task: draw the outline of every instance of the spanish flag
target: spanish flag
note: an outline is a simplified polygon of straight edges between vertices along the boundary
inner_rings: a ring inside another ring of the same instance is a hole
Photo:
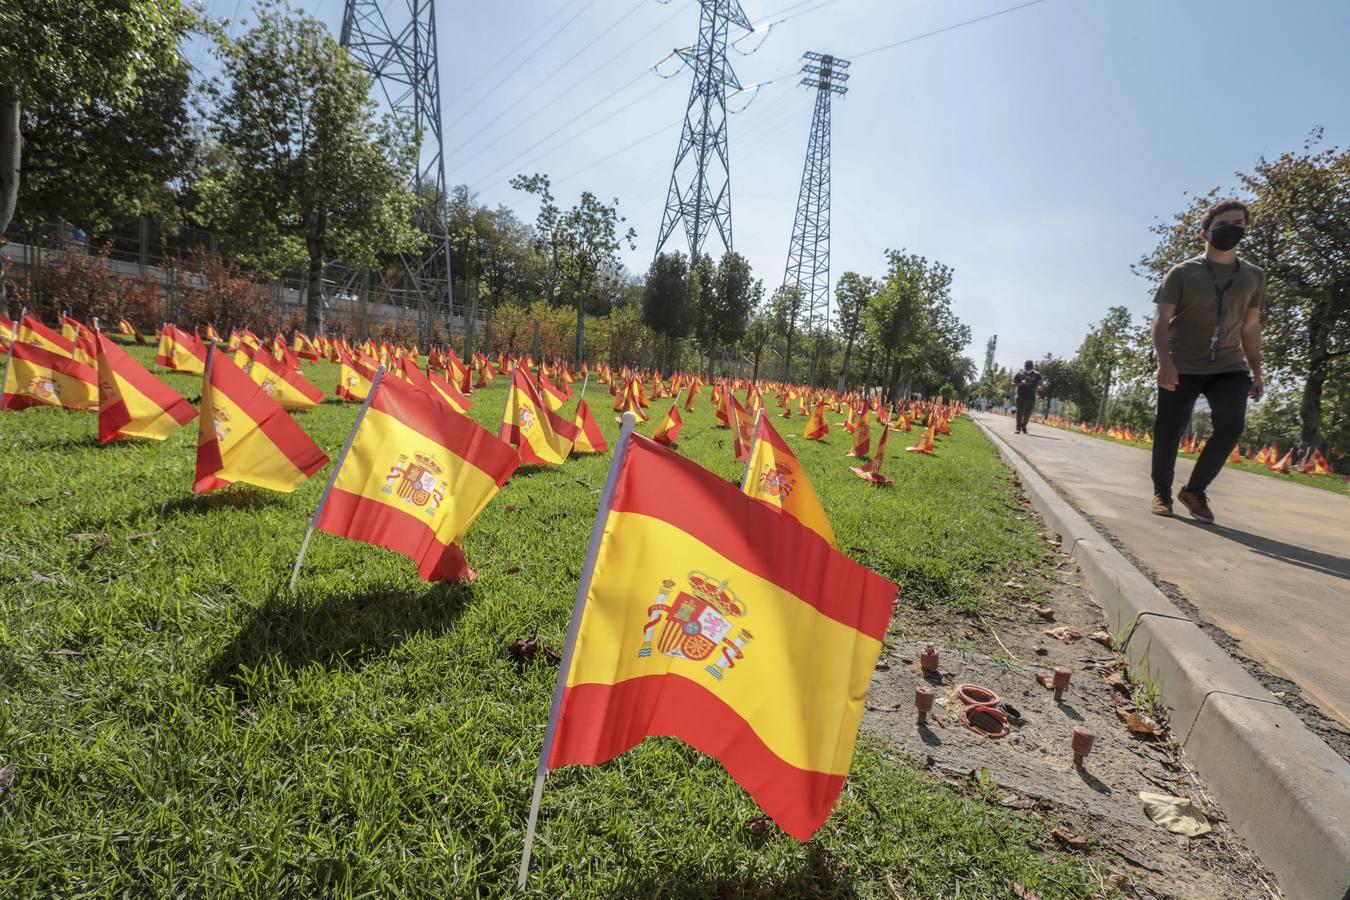
[[[321,358],[321,353],[312,340],[297,329],[294,334],[293,343],[293,352],[301,359],[316,362]]]
[[[914,452],[928,454],[934,454],[935,425],[930,425],[925,431],[919,442],[915,445],[906,448],[907,452]]]
[[[883,432],[877,443],[876,450],[870,461],[859,467],[852,467],[851,471],[857,476],[874,484],[885,485],[893,484],[893,480],[881,474],[880,470],[884,459],[885,450],[891,430],[890,425],[883,425]]]
[[[853,428],[853,448],[844,455],[851,457],[864,458],[868,456],[870,449],[870,425],[869,421],[870,411],[865,409]]]
[[[316,529],[393,550],[418,562],[418,573],[426,581],[463,580],[473,577],[459,544],[470,525],[520,464],[515,449],[464,416],[448,409],[443,401],[395,378],[381,377],[367,409],[355,427],[349,448],[334,476],[331,488],[314,520]]]
[[[771,423],[768,415],[760,415],[742,489],[744,493],[782,511],[817,533],[832,546],[838,545],[828,518],[812,485],[795,455]]]
[[[99,442],[105,444],[113,441],[134,438],[165,440],[197,416],[196,409],[161,380],[154,376],[129,354],[100,331],[96,337],[98,352],[97,361],[99,400]]]
[[[340,399],[357,402],[364,401],[370,390],[376,371],[377,365],[365,355],[357,351],[355,357],[345,350],[341,352],[335,395]]]
[[[473,406],[473,402],[469,399],[451,383],[442,378],[433,371],[429,370],[426,376],[429,383],[438,395],[459,413],[464,414]]]
[[[328,457],[261,385],[254,382],[223,353],[217,353],[213,344],[209,351],[203,382],[194,493],[205,493],[239,481],[282,492],[291,492],[326,464]]]
[[[248,362],[242,367],[244,372],[283,408],[289,410],[311,409],[323,401],[323,392],[303,376],[298,368],[290,366],[278,361],[273,354],[241,345],[238,352],[247,356]]]
[[[567,458],[577,432],[570,422],[561,418],[541,401],[537,390],[523,366],[518,366],[515,371],[498,436],[518,449],[522,463],[530,464],[560,464]]]
[[[14,340],[16,326],[14,322],[2,314],[0,314],[0,351],[7,351],[10,343]]]
[[[559,675],[562,685],[552,744],[544,749],[547,770],[571,764],[597,765],[636,746],[647,736],[673,736],[714,757],[784,831],[803,842],[827,820],[849,769],[869,683],[892,613],[896,586],[834,550],[816,532],[740,493],[735,486],[647,438],[632,434],[616,475],[614,492],[594,525],[595,558],[579,590],[575,636]]]
[[[0,409],[16,411],[35,406],[53,406],[75,410],[92,409],[98,404],[98,377],[93,367],[52,350],[30,343],[21,338],[12,342],[4,371],[3,395],[0,401]]]
[[[677,403],[673,405],[664,421],[652,435],[652,440],[665,446],[670,446],[676,442],[682,427],[682,420]]]
[[[803,433],[804,438],[812,440],[822,440],[829,434],[829,427],[826,417],[826,404],[823,400],[818,402],[812,415]]]
[[[203,373],[206,356],[206,348],[200,338],[189,334],[170,324],[166,324],[161,331],[159,350],[156,357],[156,364],[165,366],[173,371],[197,374]]]
[[[24,314],[19,322],[17,340],[71,359],[75,358],[75,343],[52,330],[31,315]]]
[[[573,419],[573,424],[577,431],[577,436],[571,449],[571,453],[603,453],[609,448],[596,420],[584,400],[579,400]]]

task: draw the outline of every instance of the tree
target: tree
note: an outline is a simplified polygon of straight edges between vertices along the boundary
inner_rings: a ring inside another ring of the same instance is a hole
[[[951,368],[970,338],[970,331],[950,310],[950,292],[953,274],[949,267],[916,254],[887,250],[888,275],[865,309],[864,316],[871,341],[883,358],[887,397],[894,399],[902,386],[901,377],[930,391],[945,383],[944,371]]]
[[[843,274],[836,285],[835,296],[840,336],[844,343],[843,360],[837,383],[837,390],[843,391],[853,349],[863,325],[863,312],[878,289],[876,280],[850,271]]]
[[[203,205],[211,222],[231,236],[252,264],[273,273],[307,262],[307,329],[320,331],[324,258],[331,253],[356,265],[374,266],[382,256],[416,250],[423,240],[411,224],[415,199],[409,186],[415,149],[391,119],[376,121],[368,76],[320,22],[277,3],[260,9],[257,24],[235,41],[220,35],[218,45],[230,84],[210,115],[215,136],[228,156],[228,164],[204,193]]]
[[[643,293],[643,322],[654,332],[665,337],[663,369],[668,372],[671,364],[671,346],[675,340],[686,336],[693,325],[694,311],[689,297],[688,264],[683,252],[661,253],[654,259],[649,270]]]
[[[698,314],[708,344],[710,360],[713,349],[736,344],[744,334],[750,314],[762,298],[763,284],[753,279],[749,262],[740,254],[729,251],[723,255],[715,270],[710,290],[703,290],[699,296]]]
[[[8,228],[18,199],[22,142],[22,110],[25,103],[40,109],[62,104],[103,104],[110,108],[126,108],[137,99],[142,75],[159,68],[170,68],[177,64],[177,41],[190,25],[190,17],[176,0],[105,0],[96,4],[78,0],[8,0],[0,9],[0,122],[0,232]]]
[[[125,106],[94,97],[41,96],[23,107],[22,124],[24,139],[23,192],[15,214],[20,221],[33,225],[62,218],[78,224],[91,233],[103,231],[120,221],[144,215],[165,221],[176,218],[176,200],[171,186],[185,177],[195,150],[195,134],[189,122],[187,102],[191,75],[183,58],[157,49],[155,55],[164,57],[163,63],[142,71],[136,80],[137,100]],[[176,35],[165,35],[163,40],[176,40]]]
[[[1131,355],[1133,332],[1129,310],[1122,306],[1114,306],[1109,308],[1106,316],[1094,326],[1085,337],[1074,359],[1087,374],[1100,397],[1100,403],[1097,413],[1098,423],[1104,425],[1107,419],[1110,394],[1114,379],[1123,368]]]
[[[785,345],[783,360],[783,379],[786,383],[791,380],[791,364],[792,346],[796,323],[804,303],[804,296],[800,288],[784,284],[775,291],[770,300],[769,313],[774,333],[784,337]]]
[[[1081,417],[1096,412],[1099,399],[1094,392],[1090,376],[1080,363],[1051,355],[1035,365],[1045,378],[1038,390],[1038,398],[1044,401],[1044,413],[1048,416],[1051,400],[1058,399],[1076,403]]]
[[[772,318],[766,310],[757,307],[751,314],[740,340],[741,349],[753,360],[753,369],[752,380],[758,382],[762,355],[769,341],[773,337],[774,329]],[[760,295],[762,295],[762,282],[758,282]]]

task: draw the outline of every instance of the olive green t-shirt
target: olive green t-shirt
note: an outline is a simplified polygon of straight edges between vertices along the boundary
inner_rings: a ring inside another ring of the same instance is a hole
[[[1155,304],[1171,304],[1176,306],[1175,314],[1168,324],[1171,356],[1179,374],[1215,374],[1234,371],[1244,371],[1248,369],[1240,338],[1242,323],[1249,308],[1264,309],[1266,301],[1266,276],[1262,269],[1245,261],[1238,263],[1236,281],[1225,291],[1221,309],[1218,303],[1215,283],[1204,263],[1202,255],[1175,265],[1166,275],[1154,298]],[[1235,265],[1212,264],[1219,288],[1228,285],[1234,274]],[[1217,353],[1212,361],[1210,355],[1211,339],[1216,329],[1218,324]]]

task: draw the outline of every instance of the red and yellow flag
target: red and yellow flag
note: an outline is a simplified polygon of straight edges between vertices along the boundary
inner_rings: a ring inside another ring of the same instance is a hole
[[[1291,449],[1281,458],[1269,466],[1271,471],[1282,474],[1290,474],[1292,470],[1293,450]]]
[[[823,400],[818,402],[812,415],[803,433],[804,438],[812,440],[823,440],[829,433],[829,427],[826,417],[826,404]]]
[[[567,666],[560,674],[564,687],[546,767],[599,764],[632,748],[648,736],[673,736],[714,757],[784,831],[803,842],[827,820],[849,769],[869,683],[891,616],[896,586],[834,550],[813,531],[740,493],[733,485],[646,438],[633,435],[621,465],[611,503],[596,527],[600,540]]]
[[[196,409],[166,384],[146,370],[139,362],[104,334],[100,332],[96,337],[98,351],[97,362],[99,398],[99,443],[133,438],[165,440],[197,416]]]
[[[670,446],[676,442],[682,427],[682,420],[677,403],[672,406],[666,418],[652,435],[652,440],[665,446]]]
[[[907,452],[914,452],[928,454],[934,454],[935,425],[930,425],[925,431],[919,442],[915,445],[906,448]]]
[[[203,379],[194,493],[204,493],[239,481],[282,492],[291,492],[326,464],[328,457],[261,385],[253,381],[223,353],[215,352],[214,346],[209,353],[209,371]]]
[[[173,371],[197,374],[203,373],[206,356],[206,348],[201,339],[167,323],[161,331],[159,349],[156,358],[156,364],[165,366]]]
[[[747,495],[755,498],[789,515],[824,538],[832,546],[838,546],[828,518],[812,485],[799,461],[766,415],[760,418],[757,434],[750,455],[742,490]]]
[[[335,395],[340,399],[357,402],[364,401],[369,392],[378,366],[366,356],[358,351],[355,356],[345,351],[341,352]]]
[[[14,322],[2,314],[0,314],[0,352],[4,352],[8,350],[9,344],[13,341],[15,336],[16,326]]]
[[[441,399],[387,375],[380,380],[314,525],[319,530],[389,549],[417,561],[419,575],[427,581],[464,580],[473,577],[459,544],[470,525],[520,464],[514,449],[469,419],[447,407]]]
[[[18,327],[17,340],[71,359],[75,359],[75,343],[54,331],[31,315],[24,315],[21,319]]]
[[[3,395],[0,401],[0,409],[16,411],[35,406],[53,406],[75,410],[83,410],[95,408],[98,402],[98,377],[92,366],[20,338],[12,342],[4,372]]]
[[[498,437],[517,448],[522,463],[560,465],[569,455],[576,433],[574,426],[551,410],[544,404],[524,367],[516,367]]]
[[[871,429],[869,419],[871,411],[865,410],[853,426],[853,446],[845,455],[850,457],[863,458],[869,456]]]
[[[248,357],[248,362],[242,367],[244,372],[284,409],[291,410],[311,409],[323,401],[323,392],[303,376],[298,368],[278,361],[274,355],[264,350],[257,350],[241,344],[238,352]]]
[[[876,484],[885,485],[892,484],[893,480],[881,474],[880,470],[884,459],[885,450],[891,430],[890,425],[883,425],[883,432],[877,443],[875,454],[871,457],[870,461],[859,467],[852,467],[851,471],[857,476]]]
[[[578,431],[571,450],[572,453],[603,453],[609,448],[596,420],[584,400],[579,400],[573,419],[573,425]]]

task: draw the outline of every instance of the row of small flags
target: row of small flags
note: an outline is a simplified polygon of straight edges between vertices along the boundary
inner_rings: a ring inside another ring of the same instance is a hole
[[[712,401],[745,468],[739,487],[670,450],[704,382],[693,374],[654,379],[651,398],[639,373],[598,365],[594,371],[609,388],[623,425],[588,549],[541,757],[521,873],[524,879],[545,772],[567,764],[598,765],[653,735],[672,735],[715,757],[788,834],[807,841],[829,816],[849,768],[868,683],[890,620],[897,587],[839,552],[824,508],[794,454],[772,422],[761,384],[721,380],[711,383]],[[239,482],[290,493],[330,461],[287,411],[320,403],[322,392],[300,374],[300,359],[337,356],[339,397],[363,403],[306,533],[291,579],[294,588],[313,530],[374,544],[411,558],[428,581],[474,578],[460,544],[468,528],[521,464],[559,464],[574,452],[606,452],[606,441],[583,398],[571,419],[558,414],[576,377],[565,367],[505,358],[465,365],[450,353],[434,352],[423,372],[416,352],[297,337],[292,347],[237,333],[226,343],[210,328],[204,338],[167,324],[160,330],[157,365],[202,374],[201,413],[103,333],[76,324],[67,336],[25,315],[8,330],[2,409],[46,406],[98,410],[100,442],[142,437],[161,441],[199,417],[194,492],[206,492]],[[868,457],[873,420],[882,428],[874,454],[852,472],[877,485],[891,482],[880,471],[890,433],[922,422],[923,436],[909,451],[930,454],[961,405],[912,403],[896,409],[871,399],[779,385],[779,407],[809,414],[803,438],[821,441],[830,431],[825,412],[844,412],[854,457]],[[471,370],[484,380],[509,371],[512,381],[497,436],[466,417]],[[676,399],[649,439],[633,432],[651,399]],[[810,672],[811,690],[791,691],[801,672]]]
[[[1334,469],[1319,448],[1310,448],[1296,461],[1293,448],[1281,456],[1277,444],[1273,443],[1264,448],[1249,447],[1246,457],[1236,446],[1226,462],[1233,464],[1250,463],[1268,468],[1274,472],[1282,474],[1335,475]],[[1130,428],[1091,426],[1086,422],[1080,422],[1075,426],[1061,417],[1051,416],[1042,420],[1044,425],[1077,431],[1081,433],[1109,437],[1123,442],[1152,444],[1154,438],[1148,430],[1137,436]],[[1205,449],[1206,439],[1191,434],[1181,440],[1179,448],[1182,453],[1198,454]]]

